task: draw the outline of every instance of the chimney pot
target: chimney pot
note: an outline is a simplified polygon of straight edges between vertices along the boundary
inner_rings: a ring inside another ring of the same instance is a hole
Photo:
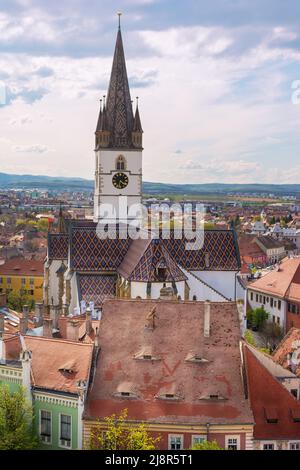
[[[42,303],[36,303],[35,306],[35,315],[37,319],[37,327],[41,327],[43,324],[44,308],[44,304]]]
[[[88,307],[86,310],[86,334],[89,335],[91,334],[92,330],[92,312],[90,308]]]
[[[53,334],[52,329],[53,331],[53,320],[50,318],[48,318],[43,320],[43,336],[48,338],[52,338]]]
[[[209,337],[210,335],[210,316],[211,306],[210,301],[205,301],[204,304],[204,337]]]

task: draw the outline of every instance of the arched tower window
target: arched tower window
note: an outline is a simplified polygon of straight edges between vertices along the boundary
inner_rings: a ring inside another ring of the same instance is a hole
[[[126,170],[126,160],[124,156],[122,155],[121,155],[117,157],[116,164],[116,170],[120,170],[122,171]]]

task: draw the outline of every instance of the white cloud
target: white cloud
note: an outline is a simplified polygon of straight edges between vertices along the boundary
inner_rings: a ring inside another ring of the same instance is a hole
[[[25,153],[38,154],[42,154],[48,152],[49,152],[50,149],[45,145],[36,144],[32,145],[17,145],[13,146],[13,151],[17,152],[18,153]]]

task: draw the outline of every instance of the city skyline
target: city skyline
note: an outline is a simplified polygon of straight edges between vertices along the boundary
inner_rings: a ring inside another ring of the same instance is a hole
[[[0,79],[6,88],[7,100],[0,108],[0,157],[1,171],[16,174],[24,173],[93,178],[94,168],[93,144],[100,99],[107,91],[117,27],[116,10],[123,10],[122,28],[132,100],[139,95],[144,134],[143,180],[148,181],[183,183],[297,183],[300,167],[298,163],[300,105],[293,104],[293,83],[300,79],[300,44],[297,26],[300,10],[296,2],[290,2],[291,8],[286,10],[278,1],[264,1],[257,14],[258,2],[220,2],[216,0],[209,6],[193,1],[179,2],[152,0],[125,0],[117,2],[89,2],[89,10],[83,1],[63,1],[58,7],[43,1],[18,0],[1,4],[0,11]]]

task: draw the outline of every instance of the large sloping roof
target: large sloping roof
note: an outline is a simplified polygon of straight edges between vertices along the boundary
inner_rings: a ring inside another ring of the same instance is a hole
[[[97,224],[87,220],[70,222],[70,235],[60,234],[50,234],[48,246],[49,259],[67,259],[70,244],[70,260],[72,270],[83,272],[94,272],[109,271],[114,272],[119,269],[126,278],[130,275],[145,252],[150,245],[151,239],[145,240],[133,240],[129,238],[109,238],[101,239],[97,234]],[[178,240],[172,231],[169,239],[160,238],[160,248],[173,266],[176,264],[185,269],[197,271],[203,270],[214,271],[238,271],[240,267],[239,252],[234,232],[230,230],[206,230],[202,236],[199,246],[191,247],[187,244],[193,241],[184,236]],[[183,278],[181,273],[179,278]]]
[[[300,439],[300,422],[295,422],[293,417],[300,419],[300,403],[267,369],[258,359],[249,348],[245,344],[244,349],[246,362],[247,372],[248,387],[251,405],[255,417],[254,436],[255,439],[266,439],[270,440],[275,439]],[[267,422],[268,415],[276,418],[278,421],[274,423]]]
[[[211,303],[211,334],[209,338],[204,337],[204,303],[169,301],[107,300],[103,306],[99,341],[101,350],[94,381],[89,397],[86,410],[86,417],[92,419],[102,418],[127,408],[129,420],[142,420],[153,422],[196,424],[215,423],[253,423],[253,418],[243,391],[243,386],[240,371],[241,364],[239,346],[239,323],[236,305],[231,302]],[[156,306],[155,329],[145,327],[149,313]],[[119,396],[120,392],[131,392],[135,396],[127,400]],[[177,395],[175,400],[164,398],[165,392]],[[143,360],[143,354],[153,356],[155,360]],[[192,362],[195,355],[205,360]]]

